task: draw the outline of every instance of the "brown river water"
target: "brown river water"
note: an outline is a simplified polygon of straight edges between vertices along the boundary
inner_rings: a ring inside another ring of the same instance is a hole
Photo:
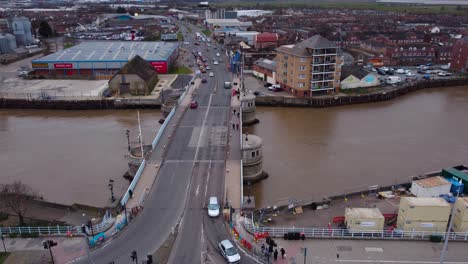
[[[0,184],[9,183],[19,179],[31,187],[48,201],[66,204],[80,203],[96,206],[103,206],[108,204],[110,199],[109,181],[110,177],[115,181],[114,186],[115,195],[119,197],[123,194],[128,186],[128,181],[121,177],[128,169],[125,157],[127,153],[127,139],[125,135],[126,128],[131,131],[131,141],[138,142],[137,137],[138,126],[136,110],[100,110],[72,111],[50,110],[22,110],[0,109]],[[159,110],[142,110],[140,113],[144,143],[150,143],[160,127],[158,120],[163,116]]]
[[[468,164],[468,86],[431,89],[415,92],[391,101],[321,109],[301,108],[257,107],[257,117],[261,123],[244,130],[263,138],[264,170],[270,174],[269,178],[253,186],[251,192],[256,197],[256,207],[271,206],[293,199],[305,201],[321,199],[326,196],[364,190],[373,185],[390,185],[407,180],[412,176],[459,164]],[[248,188],[244,188],[244,195],[248,194]]]
[[[289,199],[307,200],[320,199],[324,196],[365,189],[371,185],[387,185],[407,180],[410,176],[459,164],[468,164],[468,86],[419,91],[391,101],[321,109],[303,108],[257,107],[257,116],[261,123],[245,130],[263,137],[264,169],[270,174],[269,178],[253,186],[252,194],[256,196],[257,207],[281,203]],[[21,180],[29,185],[49,201],[67,204],[80,203],[103,207],[109,202],[110,192],[107,185],[110,178],[115,179],[115,195],[121,197],[129,183],[121,177],[128,168],[124,157],[127,149],[126,129],[131,129],[131,141],[137,141],[137,119],[135,110],[60,111],[54,110],[18,110],[0,109],[0,184]],[[145,143],[150,143],[160,126],[157,122],[161,117],[161,112],[156,110],[141,110],[143,136]]]

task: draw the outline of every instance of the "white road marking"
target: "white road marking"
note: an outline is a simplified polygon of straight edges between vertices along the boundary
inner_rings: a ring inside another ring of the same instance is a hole
[[[197,197],[199,193],[199,189],[200,185],[197,185],[196,191],[195,194]]]
[[[205,242],[204,237],[204,232],[203,223],[201,223],[201,238],[200,236],[201,241],[201,245],[202,249],[200,253],[201,254],[200,258],[201,256],[201,263],[205,263],[203,259],[204,259],[204,255],[208,254],[206,250],[203,250]]]
[[[208,169],[208,173],[205,186],[205,190],[204,195],[206,201],[207,194],[207,190],[210,176],[211,166],[212,165],[210,161]]]
[[[199,148],[202,141],[203,136],[205,132],[205,126],[208,115],[210,110],[213,94],[210,94],[209,102],[208,103],[208,107],[205,114],[202,125],[198,140],[197,146],[195,154],[194,160],[198,160],[198,158]]]
[[[396,260],[337,260],[337,262],[350,263],[386,263],[405,264],[436,264],[441,263],[438,261],[418,261],[404,260],[400,261]],[[445,264],[468,264],[468,262],[452,262],[444,261]]]
[[[365,251],[368,252],[383,252],[383,248],[373,247],[365,247]]]

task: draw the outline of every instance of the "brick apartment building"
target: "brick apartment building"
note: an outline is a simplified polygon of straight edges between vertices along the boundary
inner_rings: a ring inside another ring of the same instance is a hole
[[[332,94],[339,91],[341,66],[342,60],[338,46],[320,35],[316,35],[299,43],[292,45],[286,45],[282,46],[277,49],[276,66],[276,81],[284,90],[297,97],[304,97],[316,95]]]
[[[466,73],[468,72],[468,36],[464,36],[464,37],[458,40],[454,45],[452,50],[451,63],[451,69],[461,72]]]
[[[254,36],[254,45],[256,49],[259,49],[274,48],[278,47],[278,42],[279,38],[277,33],[273,33],[263,32],[265,33],[261,33]]]

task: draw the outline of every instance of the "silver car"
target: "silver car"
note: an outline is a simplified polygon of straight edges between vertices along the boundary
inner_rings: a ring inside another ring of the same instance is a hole
[[[228,263],[232,264],[233,263],[240,263],[241,258],[237,251],[237,250],[229,240],[224,240],[219,243],[219,248],[221,252],[221,253]]]

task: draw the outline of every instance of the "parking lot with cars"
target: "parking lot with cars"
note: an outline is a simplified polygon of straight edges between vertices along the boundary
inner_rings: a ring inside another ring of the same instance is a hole
[[[431,63],[427,63],[429,64],[416,66],[386,67],[373,68],[372,65],[367,65],[363,67],[364,70],[370,72],[375,72],[378,76],[380,80],[383,85],[396,85],[414,81],[437,79],[441,79],[450,77],[455,75],[449,71],[448,65],[434,65]]]

